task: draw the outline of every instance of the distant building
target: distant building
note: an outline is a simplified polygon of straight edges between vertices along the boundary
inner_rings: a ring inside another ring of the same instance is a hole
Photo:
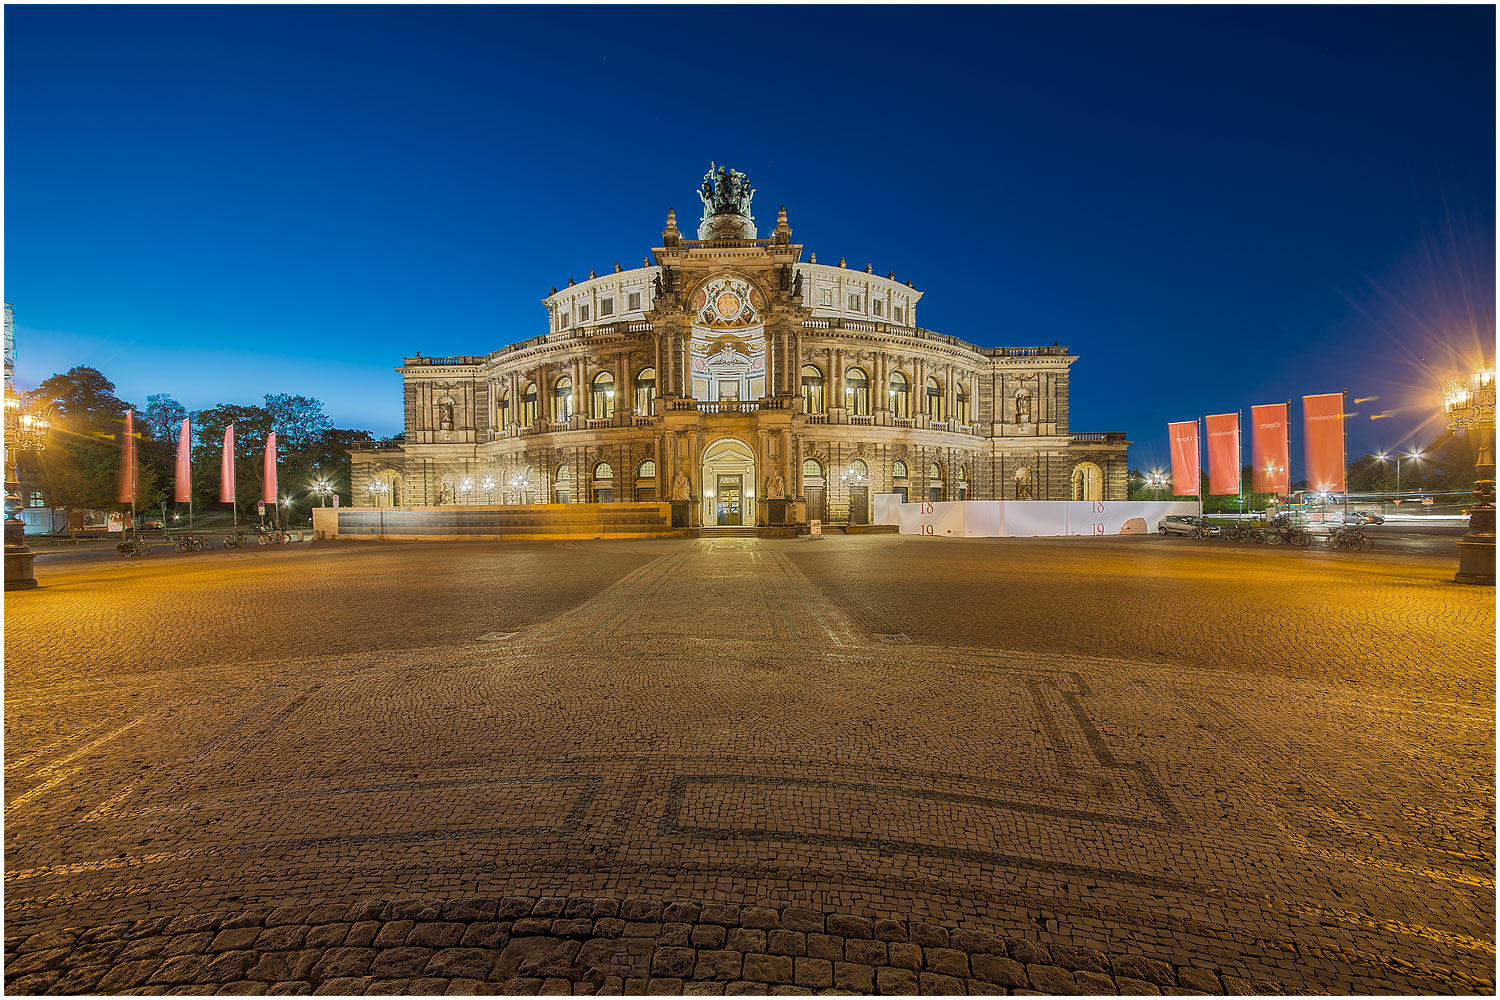
[[[4,379],[5,388],[10,391],[13,387],[14,375],[14,315],[13,306],[7,302],[4,306]]]
[[[684,238],[671,211],[652,261],[555,288],[544,300],[548,331],[483,356],[404,358],[404,442],[366,445],[352,457],[355,502],[409,505],[693,499],[702,525],[765,524],[763,498],[786,496],[809,519],[866,522],[874,493],[896,493],[909,500],[1008,499],[1124,500],[1127,489],[1127,442],[1123,433],[1075,433],[1069,426],[1069,369],[1077,359],[1064,346],[984,347],[918,326],[916,311],[923,293],[893,277],[805,259],[782,210],[769,238],[758,238],[745,175],[720,169],[699,190],[705,207],[697,239]]]

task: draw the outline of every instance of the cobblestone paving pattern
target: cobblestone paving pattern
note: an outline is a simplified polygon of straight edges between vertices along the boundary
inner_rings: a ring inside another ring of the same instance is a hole
[[[1106,991],[1492,992],[1494,983],[1494,592],[1452,585],[1452,558],[1239,550],[1160,539],[962,541],[833,536],[825,539],[364,545],[55,565],[39,591],[6,595],[6,975],[9,992],[205,991],[435,992],[442,988],[557,991],[834,989],[889,992]]]

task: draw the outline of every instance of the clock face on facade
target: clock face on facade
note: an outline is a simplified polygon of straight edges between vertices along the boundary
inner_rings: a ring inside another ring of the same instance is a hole
[[[730,276],[724,276],[709,282],[694,298],[694,308],[699,324],[721,328],[743,328],[759,323],[759,292],[747,282]]]

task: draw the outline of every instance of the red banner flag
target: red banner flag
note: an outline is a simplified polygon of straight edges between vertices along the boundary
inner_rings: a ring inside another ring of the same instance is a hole
[[[234,425],[230,424],[225,430],[221,460],[221,502],[232,502],[236,500],[235,483]]]
[[[1303,396],[1305,431],[1307,489],[1325,493],[1343,493],[1346,489],[1345,473],[1346,467],[1344,432],[1344,402],[1342,393]]]
[[[176,456],[176,468],[174,501],[179,502],[190,502],[191,494],[190,436],[190,420],[184,417],[181,424]]]
[[[1255,493],[1289,493],[1289,456],[1288,405],[1283,403],[1252,406],[1252,488]]]
[[[135,438],[133,426],[133,409],[127,411],[124,423],[121,454],[120,485],[118,500],[123,503],[134,503],[137,498],[138,475],[137,477]]]
[[[274,511],[277,500],[276,435],[273,430],[267,437],[264,464],[263,493],[262,499]]]
[[[1239,417],[1237,413],[1205,416],[1205,428],[1209,475],[1209,492],[1214,495],[1240,494],[1241,470],[1241,449]]]
[[[1200,490],[1198,432],[1198,425],[1195,421],[1169,423],[1169,435],[1172,467],[1173,495],[1198,495]]]

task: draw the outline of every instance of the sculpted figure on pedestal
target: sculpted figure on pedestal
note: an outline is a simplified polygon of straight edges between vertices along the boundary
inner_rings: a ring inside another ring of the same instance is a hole
[[[768,499],[776,500],[785,499],[785,482],[783,477],[778,474],[774,474],[768,478],[766,488],[766,495]]]
[[[673,481],[672,490],[672,500],[686,500],[690,498],[690,484],[687,476],[682,471],[678,471]]]

